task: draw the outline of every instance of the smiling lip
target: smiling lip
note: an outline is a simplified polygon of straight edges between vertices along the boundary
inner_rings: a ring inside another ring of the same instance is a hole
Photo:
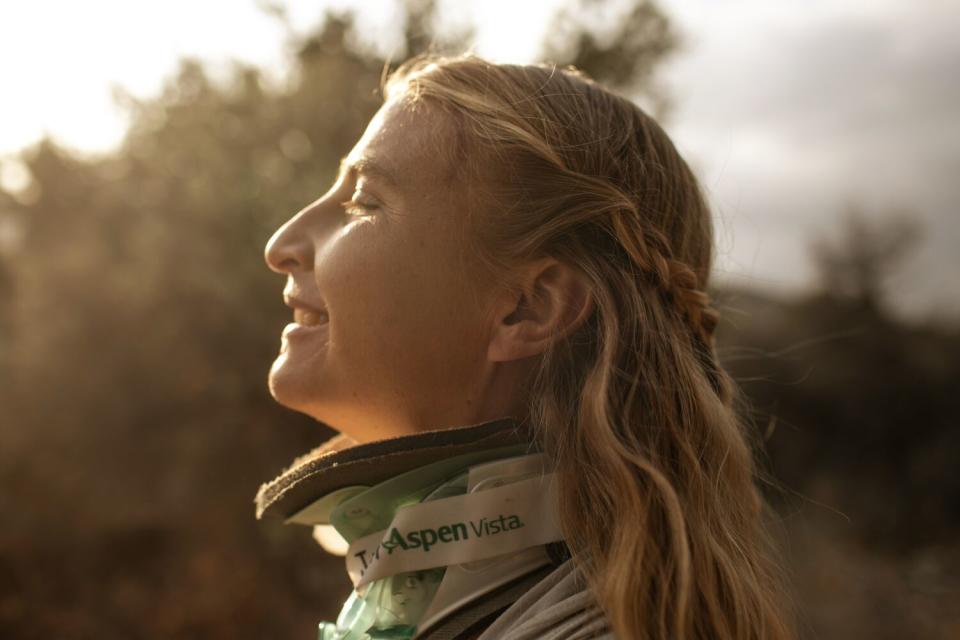
[[[283,338],[294,337],[314,333],[322,330],[326,330],[329,324],[329,315],[324,307],[309,304],[300,299],[290,295],[284,294],[283,298],[286,305],[293,309],[293,322],[286,325],[281,334]]]
[[[310,304],[299,298],[285,294],[284,294],[283,298],[286,305],[294,309],[294,310],[299,309],[319,314],[326,314],[326,310],[323,306]]]
[[[294,338],[322,332],[326,332],[329,326],[329,322],[325,322],[315,325],[308,325],[291,322],[285,326],[281,334],[282,338]]]

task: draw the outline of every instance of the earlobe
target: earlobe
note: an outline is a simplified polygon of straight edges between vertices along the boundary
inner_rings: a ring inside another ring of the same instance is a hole
[[[543,259],[532,265],[527,272],[526,280],[520,283],[521,291],[507,297],[496,317],[488,350],[488,358],[492,361],[509,361],[538,355],[546,351],[552,343],[564,339],[582,325],[593,311],[594,304],[589,281],[583,271],[550,257]]]

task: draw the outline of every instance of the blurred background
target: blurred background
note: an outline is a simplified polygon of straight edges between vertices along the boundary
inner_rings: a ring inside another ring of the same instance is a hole
[[[33,0],[0,4],[0,572],[0,638],[313,638],[318,620],[334,618],[349,590],[341,559],[325,555],[305,528],[254,519],[253,498],[258,486],[332,433],[321,424],[276,405],[266,391],[266,376],[290,312],[281,302],[282,279],[263,265],[263,245],[277,226],[328,189],[339,157],[351,147],[380,103],[377,89],[382,69],[424,49],[471,50],[499,61],[574,63],[656,115],[700,177],[716,215],[717,261],[711,292],[724,315],[719,337],[722,360],[749,394],[780,520],[806,638],[960,638],[960,285],[960,116],[960,41],[955,36],[956,6],[945,0],[768,1],[565,0],[469,3],[446,0],[163,2]]]

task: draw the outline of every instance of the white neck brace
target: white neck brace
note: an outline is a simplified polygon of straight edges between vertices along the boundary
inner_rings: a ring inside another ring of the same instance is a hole
[[[287,521],[314,525],[314,536],[326,550],[346,557],[347,569],[356,590],[346,604],[336,626],[324,623],[328,639],[370,638],[366,632],[374,617],[382,623],[391,616],[374,616],[369,610],[387,606],[399,626],[409,630],[408,638],[420,637],[443,618],[490,592],[551,562],[544,545],[563,538],[555,516],[552,474],[548,473],[545,454],[501,456],[509,451],[499,450],[500,459],[488,460],[495,450],[471,464],[476,455],[466,456],[466,470],[461,462],[454,481],[444,483],[439,490],[425,493],[423,485],[436,486],[434,467],[441,467],[449,481],[452,459],[428,465],[373,487],[347,487],[322,498],[290,517]],[[443,578],[425,591],[420,577],[439,568]],[[392,506],[390,514],[373,513]],[[405,593],[403,578],[411,584]],[[376,598],[377,605],[361,601]],[[365,615],[355,614],[365,605]],[[417,474],[422,478],[417,489]],[[401,581],[386,583],[394,577]]]

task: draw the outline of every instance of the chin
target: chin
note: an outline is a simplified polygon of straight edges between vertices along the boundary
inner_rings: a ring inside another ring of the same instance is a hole
[[[315,400],[316,392],[310,379],[301,371],[296,371],[291,368],[283,354],[273,364],[268,375],[267,384],[269,392],[276,402],[286,407],[296,411],[309,414],[308,408]]]

